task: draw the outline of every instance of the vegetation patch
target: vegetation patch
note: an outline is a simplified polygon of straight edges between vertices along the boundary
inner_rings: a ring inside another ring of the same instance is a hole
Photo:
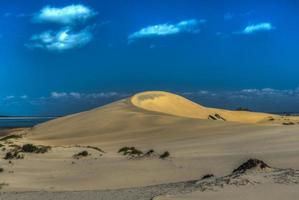
[[[171,154],[167,151],[166,151],[158,157],[161,159],[165,159],[169,157],[170,155]]]
[[[201,179],[202,180],[215,177],[214,174],[208,174],[204,175]]]
[[[89,155],[88,151],[84,150],[84,151],[78,153],[74,155],[73,154],[73,158],[77,159],[81,159],[80,158],[89,156]]]
[[[24,154],[21,154],[20,151],[16,151],[12,150],[12,151],[7,152],[5,155],[3,159],[7,160],[18,159],[24,159]]]
[[[134,147],[124,147],[122,148],[117,152],[122,154],[125,155],[132,157],[139,157],[143,155],[143,152],[142,151],[137,149]]]
[[[295,125],[295,123],[291,122],[283,122],[283,125]]]
[[[244,163],[237,168],[238,169],[233,170],[233,173],[236,173],[240,174],[244,173],[248,170],[255,168],[262,169],[269,168],[271,167],[266,164],[266,163],[261,160],[255,159],[250,159]]]
[[[150,157],[155,155],[155,151],[152,149],[151,149],[145,153],[144,156],[146,157]]]
[[[0,173],[4,172],[4,170],[1,166],[0,169]]]
[[[20,135],[10,135],[0,138],[0,141],[6,141],[12,139],[19,139],[23,137]]]
[[[48,152],[51,148],[50,146],[46,146],[38,145],[38,146],[31,144],[26,144],[22,146],[21,151],[27,153],[44,153]]]

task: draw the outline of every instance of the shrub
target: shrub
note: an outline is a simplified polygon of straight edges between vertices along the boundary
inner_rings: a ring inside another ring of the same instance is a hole
[[[164,159],[170,156],[170,153],[167,151],[166,151],[162,154],[161,154],[159,158],[162,159]]]
[[[215,177],[214,174],[208,174],[204,175],[201,179],[202,180],[210,178]]]
[[[25,144],[24,146],[23,144],[21,151],[27,153],[44,153],[48,152],[51,148],[52,147],[46,146],[36,146],[32,144]]]
[[[73,158],[79,159],[79,158],[88,156],[89,155],[88,151],[84,150],[84,151],[78,153],[74,155],[73,154]]]
[[[20,154],[20,152],[18,151],[9,151],[11,152],[7,152],[4,157],[3,159],[7,160],[18,159],[22,159],[24,158],[24,154]]]
[[[284,122],[283,125],[295,125],[295,123],[291,122]]]
[[[121,148],[118,152],[118,153],[122,153],[123,155],[127,155],[135,157],[133,156],[139,156],[143,155],[143,152],[142,151],[137,149],[134,147],[125,147]]]
[[[1,166],[0,171],[1,174],[4,170]]]
[[[156,152],[152,149],[148,151],[143,155],[147,157],[150,156],[151,156]]]
[[[19,135],[10,135],[0,138],[0,141],[6,141],[10,139],[18,139],[23,137]]]

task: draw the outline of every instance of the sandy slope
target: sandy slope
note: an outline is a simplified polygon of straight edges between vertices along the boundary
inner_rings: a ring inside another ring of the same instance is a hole
[[[280,124],[291,120],[297,123],[298,118],[292,117],[285,118],[279,116],[262,113],[239,111],[233,111],[210,108],[203,107],[180,96],[170,93],[153,91],[155,92],[145,92],[134,95],[132,98],[122,100],[93,110],[64,117],[42,124],[34,128],[28,136],[29,138],[42,141],[43,142],[48,141],[52,144],[68,144],[97,143],[101,141],[110,139],[115,141],[115,138],[121,139],[122,137],[126,138],[128,134],[140,137],[144,133],[148,133],[147,136],[167,130],[172,131],[174,126],[176,131],[177,129],[185,132],[190,129],[202,128],[201,122],[198,119],[206,120],[210,118],[222,121],[247,123],[257,123]],[[211,129],[220,123],[210,123]],[[230,123],[226,123],[228,126]],[[272,121],[269,120],[271,117]]]
[[[196,179],[207,173],[213,173],[217,175],[226,175],[243,161],[251,157],[256,157],[264,160],[274,166],[285,168],[299,168],[298,156],[299,152],[299,125],[285,126],[280,124],[285,121],[296,121],[296,118],[284,118],[273,115],[274,121],[268,121],[269,114],[258,113],[238,112],[206,108],[175,95],[162,92],[140,93],[131,99],[122,100],[97,109],[64,117],[45,123],[33,128],[24,138],[13,142],[18,144],[27,143],[43,144],[55,146],[49,153],[37,155],[33,154],[26,154],[24,160],[17,160],[10,164],[5,160],[0,159],[0,164],[5,170],[0,176],[0,181],[10,184],[2,189],[6,191],[29,191],[36,190],[61,191],[112,189],[136,187],[191,180]],[[157,153],[162,153],[167,150],[171,155],[169,159],[163,160],[156,158],[151,159],[131,160],[117,153],[120,148],[126,146],[134,146],[143,151],[154,149]],[[85,149],[90,152],[91,156],[78,160],[73,160],[72,155]],[[102,156],[96,151],[83,147],[74,147],[78,145],[93,145],[101,148],[106,152]],[[208,120],[209,115],[216,113],[220,115],[227,120]],[[6,151],[0,151],[1,158]]]

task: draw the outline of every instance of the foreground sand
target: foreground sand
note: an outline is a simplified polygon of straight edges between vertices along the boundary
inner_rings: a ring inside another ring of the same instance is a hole
[[[154,102],[155,109],[162,105],[166,110],[153,110],[153,102],[145,105],[135,104],[127,99],[94,110],[69,116],[40,125],[26,132],[23,138],[11,141],[11,143],[20,145],[30,143],[53,146],[51,150],[44,154],[25,154],[25,158],[20,160],[12,160],[11,164],[6,160],[0,159],[0,167],[4,167],[4,172],[0,174],[0,182],[9,184],[2,187],[2,192],[29,192],[16,194],[12,193],[0,194],[5,199],[33,199],[38,196],[42,199],[75,199],[83,195],[84,199],[93,199],[100,196],[104,199],[147,199],[150,195],[144,194],[144,187],[148,186],[196,180],[208,173],[212,173],[218,176],[223,176],[228,174],[248,158],[258,158],[275,167],[299,169],[299,125],[297,125],[297,118],[285,117],[259,113],[257,115],[253,113],[241,112],[243,116],[247,115],[250,119],[248,123],[243,122],[248,117],[241,117],[242,122],[235,122],[236,116],[234,113],[232,118],[226,115],[227,120],[207,120],[208,116],[188,117],[184,116],[189,107],[180,107],[179,111],[165,107],[163,101]],[[236,198],[247,191],[256,190],[253,194],[260,195],[263,187],[267,191],[273,189],[287,193],[286,199],[292,199],[292,195],[299,194],[294,188],[299,188],[298,185],[285,186],[272,183],[269,183],[248,188],[226,188],[217,192],[207,191],[208,192],[194,191],[188,194],[176,194],[170,197],[165,196],[157,197],[163,199],[197,199],[201,196],[205,199],[218,199],[222,195],[228,199]],[[164,160],[157,157],[137,159],[131,159],[116,152],[123,146],[133,146],[143,151],[153,149],[160,154],[166,151],[170,151],[170,157]],[[91,155],[77,160],[71,156],[83,150],[87,150]],[[101,148],[105,153],[86,147],[89,145]],[[0,152],[2,158],[10,147],[10,143],[5,143],[7,150]],[[285,126],[281,123],[292,121],[294,125]],[[101,190],[116,190],[109,196],[109,192]],[[166,193],[159,193],[159,186],[154,196]],[[132,190],[120,190],[123,188],[136,188]],[[47,191],[47,192],[31,193],[30,191]],[[216,110],[223,116],[225,111]],[[275,120],[268,120],[271,116]],[[113,194],[120,194],[116,198]],[[78,193],[72,191],[83,191]],[[137,194],[136,198],[131,196]]]

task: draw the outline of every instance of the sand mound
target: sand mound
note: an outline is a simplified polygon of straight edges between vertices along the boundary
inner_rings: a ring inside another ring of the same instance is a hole
[[[208,108],[195,103],[185,98],[171,93],[159,91],[148,91],[150,92],[145,92],[134,95],[131,99],[132,104],[140,108],[147,110],[168,114],[183,117],[193,118],[206,119],[226,121],[240,122],[247,123],[255,123],[259,122],[266,121],[271,117],[278,117],[270,114],[263,113],[259,113],[244,111],[233,111],[220,109]]]

